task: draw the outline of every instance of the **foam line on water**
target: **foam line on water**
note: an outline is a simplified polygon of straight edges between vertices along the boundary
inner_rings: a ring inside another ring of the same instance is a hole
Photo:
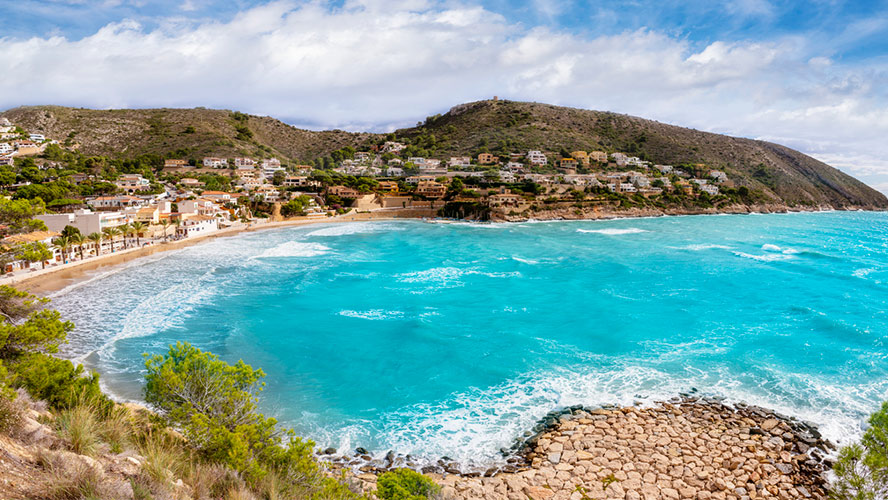
[[[594,233],[606,235],[610,236],[619,235],[634,234],[643,233],[649,231],[643,229],[637,228],[607,228],[605,229],[577,229],[577,232],[584,233]]]
[[[383,224],[372,222],[355,222],[353,223],[340,223],[335,225],[314,230],[306,234],[307,237],[332,237],[379,232],[387,231],[402,231],[407,229],[402,226],[391,224]]]
[[[287,241],[276,246],[265,250],[260,254],[250,258],[253,259],[291,258],[317,257],[327,253],[332,249],[319,243],[311,242]]]
[[[510,445],[549,411],[577,404],[588,405],[607,404],[648,406],[698,387],[702,394],[723,397],[730,404],[743,402],[768,408],[818,424],[824,436],[838,443],[846,443],[861,436],[860,421],[877,403],[880,394],[888,388],[888,382],[858,389],[828,383],[808,375],[780,373],[772,386],[763,390],[723,370],[712,372],[688,367],[683,374],[667,373],[651,366],[627,365],[582,372],[562,370],[527,375],[488,389],[460,392],[439,403],[420,404],[386,413],[379,422],[354,422],[336,429],[314,429],[315,440],[345,450],[374,441],[370,450],[378,456],[392,450],[432,462],[446,455],[468,468],[502,464],[504,459],[498,451]]]

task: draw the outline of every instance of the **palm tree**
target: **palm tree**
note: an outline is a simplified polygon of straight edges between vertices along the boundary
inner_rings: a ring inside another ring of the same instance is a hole
[[[102,240],[104,239],[102,233],[95,232],[88,235],[87,239],[94,244],[96,251],[96,256],[101,255],[101,248]]]
[[[109,240],[111,253],[114,253],[114,240],[116,236],[120,234],[120,230],[115,227],[109,227],[102,230],[104,237]]]
[[[76,233],[69,237],[69,239],[72,245],[77,247],[80,258],[82,261],[84,257],[83,254],[83,246],[87,240],[81,233]]]
[[[130,226],[136,236],[137,242],[137,246],[141,246],[140,242],[140,238],[147,228],[146,224],[136,221],[138,222],[133,222]]]
[[[124,249],[128,248],[127,242],[129,237],[131,237],[134,232],[131,225],[128,223],[123,225],[118,228],[121,234],[123,235]]]
[[[168,217],[167,219],[165,219],[161,220],[161,225],[163,226],[163,230],[164,242],[167,242],[167,230],[172,223]]]
[[[71,248],[72,244],[69,238],[64,236],[56,237],[52,242],[61,252],[63,262],[66,263],[68,250]]]

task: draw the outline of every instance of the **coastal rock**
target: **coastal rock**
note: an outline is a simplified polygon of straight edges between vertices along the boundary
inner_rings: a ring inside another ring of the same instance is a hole
[[[510,469],[502,468],[476,472],[461,471],[457,464],[442,459],[439,464],[448,474],[439,483],[456,499],[526,499],[581,500],[587,498],[637,500],[738,500],[826,498],[823,455],[806,438],[813,438],[810,428],[796,425],[790,419],[761,408],[743,405],[732,407],[715,398],[685,397],[649,408],[569,408],[546,415],[540,422],[543,430],[534,432],[506,455]],[[364,491],[375,490],[375,482],[364,481]]]

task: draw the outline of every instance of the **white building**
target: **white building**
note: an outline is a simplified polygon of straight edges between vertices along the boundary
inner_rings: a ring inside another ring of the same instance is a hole
[[[30,140],[39,143],[44,142],[46,139],[45,135],[41,134],[30,134],[29,137]]]
[[[14,151],[13,146],[8,143],[2,142],[4,143],[0,143],[0,154],[6,154],[10,153]]]
[[[467,167],[471,165],[471,157],[451,157],[448,163],[448,167]]]
[[[536,150],[532,150],[528,152],[526,157],[529,163],[536,166],[543,166],[547,165],[547,157],[540,151]]]
[[[727,181],[727,176],[724,172],[716,170],[712,170],[709,175],[715,182],[719,183],[723,183]]]
[[[131,194],[138,192],[150,190],[150,181],[137,174],[124,174],[115,183],[117,187]]]
[[[57,214],[41,214],[34,217],[44,222],[50,231],[60,232],[67,226],[71,226],[77,228],[84,236],[96,232],[101,233],[103,229],[120,226],[129,222],[130,218],[125,214],[121,212],[94,212],[90,210],[77,210],[73,213]]]
[[[219,229],[218,219],[212,216],[196,215],[183,220],[177,229],[177,235],[185,238],[197,236],[214,232]]]
[[[210,168],[228,168],[228,158],[206,157],[203,160],[203,166]]]
[[[235,167],[240,168],[254,168],[256,165],[255,161],[249,158],[234,158]]]
[[[718,195],[719,193],[719,189],[717,186],[709,184],[703,184],[705,185],[700,185],[700,190],[707,193],[712,196]]]
[[[517,181],[515,174],[510,171],[506,170],[500,170],[497,174],[502,182],[512,183]]]

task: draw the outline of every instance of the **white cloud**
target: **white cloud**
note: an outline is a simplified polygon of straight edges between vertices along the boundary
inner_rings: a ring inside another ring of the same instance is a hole
[[[787,37],[764,42],[714,42],[697,49],[685,40],[647,29],[608,36],[584,37],[548,28],[528,29],[484,8],[466,4],[442,4],[424,0],[350,0],[335,10],[319,0],[306,3],[281,0],[242,12],[228,22],[167,19],[150,31],[131,19],[111,24],[78,41],[60,37],[1,40],[0,107],[48,103],[96,107],[199,106],[233,108],[320,127],[356,128],[405,125],[457,103],[494,96],[617,111],[714,131],[775,139],[831,160],[842,169],[877,184],[888,180],[888,165],[870,159],[888,157],[888,110],[882,92],[888,71],[876,65],[854,68],[829,59],[830,54],[813,53],[807,40]],[[756,2],[738,2],[746,12],[765,12]]]

